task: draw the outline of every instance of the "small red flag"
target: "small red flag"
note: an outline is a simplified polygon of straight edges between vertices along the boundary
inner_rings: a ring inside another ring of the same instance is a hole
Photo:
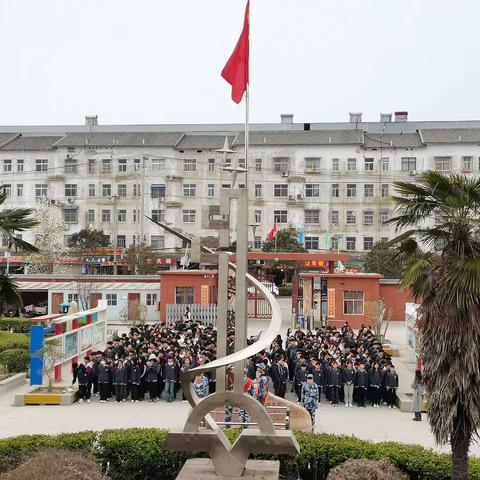
[[[222,71],[221,75],[232,87],[232,92],[231,96],[233,101],[237,104],[241,102],[243,95],[247,88],[249,81],[249,8],[250,0],[248,0],[246,6],[243,29],[236,46],[234,50]]]
[[[270,241],[272,241],[275,237],[278,231],[276,222],[275,222],[273,227],[272,230],[268,233],[267,238]]]

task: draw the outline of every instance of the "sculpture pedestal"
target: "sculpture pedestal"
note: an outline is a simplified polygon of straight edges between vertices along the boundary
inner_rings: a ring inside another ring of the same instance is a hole
[[[278,480],[279,476],[280,462],[276,461],[248,460],[242,477],[221,476],[217,476],[212,463],[210,459],[189,459],[186,463],[175,480]]]

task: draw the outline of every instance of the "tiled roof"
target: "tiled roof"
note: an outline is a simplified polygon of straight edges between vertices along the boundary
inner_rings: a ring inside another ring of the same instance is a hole
[[[420,147],[424,146],[418,133],[390,134],[375,134],[365,133],[365,148],[405,148]]]
[[[63,137],[59,136],[24,136],[22,135],[4,145],[1,149],[6,151],[27,150],[39,151],[52,149],[55,143]]]
[[[455,128],[449,129],[439,128],[437,129],[423,129],[419,130],[420,135],[424,143],[480,143],[480,128]]]
[[[342,145],[359,145],[363,143],[363,132],[356,130],[325,130],[323,131],[317,130],[315,131],[277,131],[251,132],[249,139],[249,145]],[[238,144],[244,145],[244,136],[242,132],[238,138]]]
[[[140,146],[153,147],[157,146],[166,147],[174,147],[182,135],[180,132],[121,132],[117,133],[69,133],[57,143],[57,146],[67,147],[69,146],[74,147],[95,146],[100,147],[123,146],[142,147]]]
[[[212,150],[221,149],[224,145],[226,135],[203,135],[185,134],[177,145],[177,149],[199,149]],[[229,145],[232,145],[232,143],[236,137],[236,136],[229,135],[228,138]]]

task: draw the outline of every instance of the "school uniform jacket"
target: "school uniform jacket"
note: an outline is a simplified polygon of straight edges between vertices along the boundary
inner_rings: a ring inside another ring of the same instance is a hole
[[[356,371],[352,368],[343,368],[342,371],[342,383],[345,384],[349,385],[353,385],[355,381]]]
[[[359,370],[356,372],[355,379],[355,386],[359,388],[364,388],[365,390],[368,386],[368,372],[364,370],[363,371]]]
[[[127,372],[125,368],[126,367],[120,367],[122,368],[116,367],[114,372],[113,375],[113,383],[116,385],[126,385],[127,376]]]
[[[369,372],[369,386],[373,388],[380,388],[382,384],[382,377],[381,373],[379,369],[376,370],[372,368]]]
[[[98,368],[98,383],[109,383],[110,380],[111,368],[109,365],[104,365],[100,364]]]
[[[388,372],[386,375],[386,379],[385,384],[386,388],[390,389],[394,389],[398,388],[399,382],[398,378],[398,374],[395,372]]]
[[[342,383],[342,375],[340,369],[336,368],[331,368],[329,372],[329,383],[328,381],[329,386],[334,387],[340,387]]]
[[[133,385],[139,385],[141,380],[141,370],[140,366],[136,365],[132,365],[130,373],[130,380]]]

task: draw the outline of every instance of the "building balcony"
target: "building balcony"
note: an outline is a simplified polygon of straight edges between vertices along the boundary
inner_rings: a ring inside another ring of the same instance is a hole
[[[66,179],[65,175],[62,173],[58,172],[58,173],[53,172],[47,175],[47,180],[50,181],[60,181],[64,182]]]
[[[304,176],[294,175],[290,175],[287,177],[287,181],[290,182],[305,182],[306,180]]]
[[[287,201],[287,205],[292,206],[296,206],[301,207],[305,206],[305,198],[300,194],[296,195],[290,195]]]
[[[174,200],[166,200],[164,204],[165,204],[166,207],[170,207],[172,208],[176,207],[180,207],[184,204],[183,203],[182,201]]]
[[[174,173],[176,174],[171,174],[165,175],[165,180],[168,181],[172,182],[173,181],[182,181],[184,177],[183,173]]]

